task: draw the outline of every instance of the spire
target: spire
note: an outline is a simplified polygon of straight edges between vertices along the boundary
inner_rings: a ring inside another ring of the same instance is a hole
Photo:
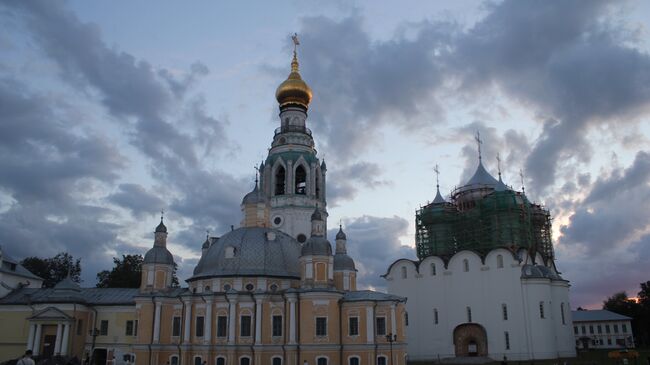
[[[340,228],[337,234],[336,235],[336,240],[346,240],[346,235],[343,231],[342,229],[342,225],[340,223]]]
[[[294,45],[293,56],[293,58],[291,64],[291,71],[294,72],[299,72],[299,65],[297,57],[297,46],[301,44],[300,43],[298,39],[297,33],[293,33],[295,34],[291,36]]]
[[[164,210],[161,210],[161,214],[160,223],[157,227],[156,226],[155,233],[167,233],[167,229],[163,222],[164,218]]]
[[[436,174],[436,186],[437,192],[436,190],[436,195],[433,202],[435,204],[446,203],[445,199],[442,196],[439,189],[439,167],[437,163],[434,168],[434,170]]]

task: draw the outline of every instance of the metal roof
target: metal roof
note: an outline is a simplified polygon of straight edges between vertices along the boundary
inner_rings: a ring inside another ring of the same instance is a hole
[[[72,293],[71,289],[43,288],[22,288],[12,292],[0,300],[0,305],[42,303],[77,303],[93,305],[135,305],[134,299],[139,293],[139,288],[80,288]]]
[[[2,254],[2,261],[0,265],[0,272],[8,274],[13,275],[24,277],[29,279],[44,280],[28,270],[17,261],[3,251]],[[15,266],[12,271],[12,265],[16,265]]]
[[[572,311],[572,318],[573,322],[582,322],[605,321],[619,321],[632,320],[632,318],[630,317],[606,310],[578,310],[576,311]]]
[[[404,297],[393,295],[375,291],[367,290],[362,290],[360,291],[349,291],[344,294],[343,301],[351,302],[352,301],[395,301],[406,302],[406,298]]]

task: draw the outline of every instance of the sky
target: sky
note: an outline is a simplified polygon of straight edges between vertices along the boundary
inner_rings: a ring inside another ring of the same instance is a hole
[[[382,277],[390,263],[401,257],[414,258],[414,211],[435,197],[435,164],[440,166],[440,191],[446,196],[470,177],[479,162],[474,133],[481,131],[483,164],[496,176],[498,152],[505,182],[519,190],[524,184],[528,198],[551,209],[557,267],[571,283],[572,307],[599,308],[606,297],[623,290],[633,297],[650,277],[650,28],[649,1],[545,1],[539,0],[471,1],[250,1],[246,2],[100,1],[0,1],[0,245],[11,257],[52,256],[64,250],[81,259],[83,286],[95,286],[97,272],[112,267],[112,257],[145,252],[153,243],[153,231],[164,208],[170,249],[178,263],[180,280],[190,277],[207,230],[217,237],[241,222],[240,201],[254,185],[254,166],[264,159],[279,121],[274,89],[288,76],[292,45],[290,35],[298,32],[301,74],[314,92],[307,125],[313,130],[319,156],[327,161],[330,237],[339,221],[347,232],[349,253],[357,261],[360,287],[385,289]]]

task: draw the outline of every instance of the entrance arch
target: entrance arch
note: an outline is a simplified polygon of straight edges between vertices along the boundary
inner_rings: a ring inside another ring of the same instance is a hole
[[[460,357],[477,356],[484,357],[488,355],[487,340],[486,332],[483,326],[475,323],[466,323],[458,326],[454,329],[453,336],[456,357]]]

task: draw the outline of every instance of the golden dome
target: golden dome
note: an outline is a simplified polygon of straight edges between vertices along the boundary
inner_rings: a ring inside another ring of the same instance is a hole
[[[291,63],[291,72],[286,80],[279,85],[276,91],[276,98],[281,108],[286,105],[293,104],[297,104],[307,108],[312,98],[312,90],[302,79],[299,72],[296,52],[294,51],[293,59]]]

